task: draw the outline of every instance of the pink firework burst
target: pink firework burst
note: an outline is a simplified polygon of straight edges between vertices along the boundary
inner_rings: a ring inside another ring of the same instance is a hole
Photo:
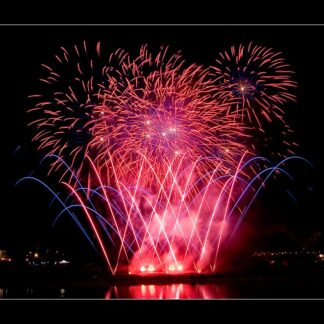
[[[295,101],[296,97],[291,91],[297,86],[296,82],[292,79],[294,73],[285,61],[280,52],[276,52],[271,48],[255,45],[252,42],[247,45],[232,46],[228,51],[220,52],[212,69],[214,71],[216,79],[216,84],[226,91],[217,95],[227,101],[229,98],[236,99],[236,104],[232,105],[231,110],[237,113],[242,119],[247,118],[249,122],[253,124],[257,123],[258,127],[262,129],[262,118],[268,122],[277,117],[283,121],[284,112],[282,108],[283,104],[289,101]]]
[[[253,45],[234,47],[228,52],[221,53],[214,67],[186,63],[180,53],[171,54],[166,46],[153,53],[144,45],[135,57],[121,49],[107,55],[99,42],[92,50],[85,42],[68,50],[62,47],[51,66],[43,65],[46,74],[41,80],[45,88],[42,94],[32,96],[36,102],[30,112],[35,116],[31,124],[36,130],[35,140],[39,149],[56,158],[49,171],[63,170],[61,181],[71,193],[66,203],[60,200],[64,213],[73,208],[81,209],[104,256],[110,271],[114,274],[126,266],[131,273],[167,273],[215,271],[222,241],[236,231],[260,189],[272,173],[281,171],[280,166],[269,166],[269,161],[255,156],[255,140],[251,136],[253,130],[262,128],[263,123],[275,117],[282,121],[284,115],[283,104],[296,98],[289,91],[297,85],[291,78],[292,73],[280,55],[269,49]],[[267,166],[259,173],[261,160]],[[72,195],[74,203],[66,205]]]
[[[114,168],[114,172],[119,173],[119,178],[130,179],[136,178],[144,159],[149,162],[151,167],[142,171],[142,181],[146,180],[148,185],[152,185],[156,175],[162,177],[166,174],[171,165],[175,168],[179,168],[179,161],[185,160],[188,165],[200,158],[198,171],[204,173],[212,166],[218,166],[220,172],[225,173],[236,167],[237,160],[247,148],[242,141],[236,140],[245,138],[243,125],[235,121],[232,115],[226,113],[229,108],[230,101],[222,104],[213,97],[213,93],[218,90],[213,85],[209,75],[209,69],[193,64],[186,67],[185,63],[179,53],[172,55],[168,54],[167,48],[162,48],[155,56],[145,46],[141,48],[139,56],[133,59],[127,54],[120,56],[119,51],[111,57],[111,61],[117,58],[117,63],[106,67],[106,81],[100,92],[99,97],[102,104],[93,108],[94,118],[89,122],[92,138],[88,146],[88,152],[96,152],[95,162],[101,171],[107,173],[109,169]],[[166,183],[173,182],[171,178]]]
[[[209,69],[193,64],[187,66],[179,53],[170,55],[167,48],[162,48],[154,55],[143,45],[138,56],[132,59],[130,55],[121,49],[107,56],[102,56],[100,42],[94,51],[90,52],[85,42],[82,46],[75,46],[69,53],[65,48],[61,48],[61,54],[55,56],[57,69],[44,65],[47,76],[41,79],[47,88],[43,95],[32,96],[39,101],[29,112],[36,112],[39,118],[31,122],[39,130],[33,139],[39,143],[39,149],[46,149],[51,154],[55,154],[65,159],[80,176],[85,154],[89,155],[100,173],[108,175],[112,169],[125,179],[135,179],[145,158],[151,164],[151,169],[143,170],[142,176],[150,186],[156,175],[163,176],[171,165],[176,169],[183,158],[188,165],[200,157],[198,172],[203,173],[212,167],[218,166],[219,172],[225,173],[235,169],[237,160],[247,149],[245,127],[228,112],[232,101],[222,102],[216,99],[214,94],[223,91],[213,84]],[[59,161],[55,161],[51,169],[58,168],[63,164]]]

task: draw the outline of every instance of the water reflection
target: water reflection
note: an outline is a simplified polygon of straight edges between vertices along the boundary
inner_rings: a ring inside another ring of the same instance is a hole
[[[323,298],[324,284],[324,277],[296,277],[282,278],[244,278],[240,279],[236,278],[213,281],[214,282],[201,282],[197,283],[193,282],[179,283],[148,283],[144,284],[125,282],[121,282],[111,285],[100,282],[92,284],[84,283],[69,285],[41,285],[29,287],[20,286],[0,287],[0,299],[5,298],[70,298],[123,299],[208,299],[231,298]]]
[[[183,284],[155,285],[151,284],[147,285],[143,285],[127,286],[116,286],[110,287],[106,293],[105,298],[108,299],[118,298],[145,299],[212,299],[225,298],[227,297],[225,289],[215,284],[194,285],[188,284]]]

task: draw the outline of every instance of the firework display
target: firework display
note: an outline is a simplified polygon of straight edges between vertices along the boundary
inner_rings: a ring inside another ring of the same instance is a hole
[[[212,67],[216,77],[216,82],[221,88],[225,90],[225,101],[227,101],[229,96],[237,99],[237,104],[231,107],[241,118],[246,120],[262,129],[262,119],[270,121],[274,118],[278,118],[284,122],[284,115],[283,104],[290,101],[295,101],[296,97],[291,91],[297,86],[296,82],[292,79],[293,72],[283,58],[281,53],[274,52],[271,48],[253,45],[253,42],[246,45],[233,46],[228,50],[220,53],[215,63],[215,67]],[[223,94],[220,93],[217,95],[222,98]]]
[[[300,157],[286,157],[277,164],[258,156],[255,137],[263,139],[260,135],[269,124],[277,121],[283,125],[284,131],[291,130],[285,122],[285,103],[297,100],[293,93],[296,83],[292,78],[293,73],[280,52],[250,43],[232,47],[228,50],[220,53],[211,66],[188,64],[180,52],[171,55],[169,47],[162,47],[157,51],[151,51],[148,46],[141,47],[138,55],[133,56],[121,48],[111,53],[99,43],[92,47],[85,42],[67,49],[62,47],[50,65],[43,65],[42,92],[31,96],[34,105],[29,111],[32,120],[29,124],[35,131],[34,140],[50,164],[49,171],[61,174],[60,182],[70,193],[64,201],[53,192],[63,209],[58,216],[69,213],[95,248],[99,248],[112,275],[124,270],[132,274],[200,272],[216,272],[219,254],[224,242],[233,236],[265,182],[276,172],[290,177],[283,167],[291,160]]]

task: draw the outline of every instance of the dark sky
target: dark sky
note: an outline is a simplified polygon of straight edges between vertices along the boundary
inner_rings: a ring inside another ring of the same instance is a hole
[[[182,50],[185,58],[189,62],[208,65],[212,63],[218,52],[234,44],[253,42],[283,52],[285,58],[295,71],[298,84],[298,103],[289,106],[288,118],[296,132],[296,140],[302,146],[297,152],[315,165],[312,171],[301,165],[292,172],[296,172],[296,186],[291,188],[298,200],[294,202],[285,195],[280,182],[274,185],[262,195],[257,205],[258,215],[251,215],[250,220],[260,228],[258,242],[273,228],[282,228],[298,235],[307,235],[314,231],[323,231],[324,219],[321,204],[322,164],[323,166],[322,150],[324,74],[322,43],[324,27],[226,26],[194,26],[190,27],[180,26],[105,26],[97,27],[57,26],[11,27],[1,26],[0,30],[1,44],[0,59],[1,71],[1,101],[0,156],[1,171],[0,176],[0,201],[2,206],[0,216],[0,246],[8,247],[16,250],[22,250],[39,244],[43,245],[52,244],[76,251],[90,251],[85,240],[80,232],[68,217],[63,218],[55,228],[51,228],[51,223],[58,210],[48,207],[52,197],[45,190],[31,183],[15,188],[15,182],[21,177],[35,170],[38,175],[44,173],[38,165],[41,155],[36,152],[35,146],[30,144],[31,134],[27,127],[26,111],[30,107],[27,96],[39,90],[40,63],[50,62],[60,46],[69,47],[84,40],[90,42],[105,41],[113,51],[121,47],[135,54],[141,45],[147,43],[154,49],[162,45],[170,45],[173,50]],[[55,186],[55,181],[51,177],[48,182]]]

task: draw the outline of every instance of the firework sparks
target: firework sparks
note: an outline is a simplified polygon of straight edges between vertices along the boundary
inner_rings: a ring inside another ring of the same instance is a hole
[[[163,47],[155,54],[144,45],[135,59],[121,48],[110,55],[104,54],[100,42],[92,52],[85,43],[68,51],[64,47],[55,58],[55,66],[44,65],[46,76],[41,80],[47,88],[42,95],[32,96],[37,102],[30,111],[36,118],[30,123],[37,131],[33,139],[52,159],[50,171],[63,169],[61,181],[70,193],[66,201],[60,201],[64,212],[71,213],[72,208],[79,208],[83,211],[110,270],[114,274],[126,265],[130,273],[167,273],[215,271],[221,245],[238,227],[260,188],[274,171],[285,173],[280,164],[272,167],[266,159],[257,158],[250,130],[257,128],[262,129],[262,123],[275,117],[284,122],[283,104],[296,98],[289,91],[297,85],[291,78],[292,73],[279,54],[261,46],[233,46],[229,52],[220,53],[215,66],[207,67],[194,64],[187,64],[180,53],[170,54],[167,47]],[[261,160],[268,166],[260,171],[258,165]]]
[[[216,59],[215,64],[212,68],[215,74],[216,79],[216,83],[226,91],[218,95],[221,97],[232,98],[236,98],[236,104],[232,105],[231,110],[235,111],[242,119],[247,119],[252,124],[256,123],[261,130],[262,128],[262,119],[270,122],[274,117],[284,121],[284,112],[282,105],[289,101],[295,101],[296,97],[291,91],[297,86],[296,82],[292,80],[293,72],[290,67],[283,58],[281,53],[276,53],[273,49],[255,45],[252,42],[247,45],[232,46],[229,50],[219,53],[219,57]]]

